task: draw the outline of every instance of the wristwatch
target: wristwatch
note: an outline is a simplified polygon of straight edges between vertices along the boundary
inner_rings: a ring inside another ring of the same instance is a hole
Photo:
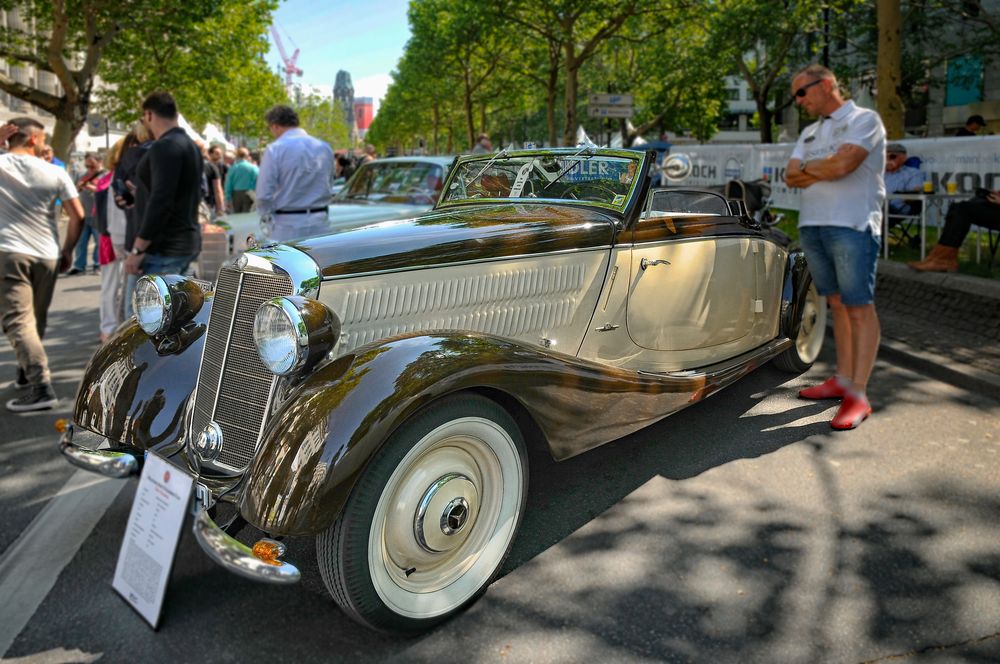
[[[802,172],[806,172],[806,166],[808,162],[804,160],[800,162],[799,170]]]
[[[133,247],[131,251],[131,255],[141,255],[145,254],[145,250],[142,250],[136,247]]]

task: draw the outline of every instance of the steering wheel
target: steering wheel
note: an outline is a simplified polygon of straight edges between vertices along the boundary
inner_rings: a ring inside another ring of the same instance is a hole
[[[597,201],[609,203],[613,200],[617,193],[609,188],[597,182],[577,182],[563,191],[564,196],[579,199],[594,200],[595,195]]]

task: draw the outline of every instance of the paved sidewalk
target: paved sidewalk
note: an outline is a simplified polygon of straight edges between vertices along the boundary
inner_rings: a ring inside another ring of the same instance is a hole
[[[889,354],[934,377],[970,390],[1000,398],[1000,281],[964,275],[916,272],[903,264],[884,260],[879,263],[876,303],[882,327],[882,353]]]

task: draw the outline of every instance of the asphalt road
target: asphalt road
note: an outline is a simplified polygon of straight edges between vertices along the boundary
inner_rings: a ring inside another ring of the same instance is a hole
[[[768,366],[704,402],[634,435],[557,465],[541,455],[533,456],[528,514],[503,575],[470,610],[429,634],[408,640],[369,632],[349,622],[322,593],[308,540],[292,540],[287,559],[302,564],[308,582],[293,588],[264,587],[228,574],[209,562],[186,533],[179,547],[159,631],[153,632],[109,587],[136,480],[110,481],[101,488],[81,489],[55,448],[54,414],[0,415],[1,586],[23,589],[0,600],[0,652],[8,662],[232,662],[254,660],[304,661],[499,662],[665,661],[676,662],[1000,662],[1000,490],[996,481],[1000,447],[1000,404],[880,360],[871,392],[876,414],[856,432],[832,432],[827,425],[833,406],[795,400],[796,389],[829,371],[829,350],[809,375],[792,378]],[[60,396],[71,397],[86,359],[96,345],[96,277],[72,277],[60,282],[48,343]],[[53,556],[64,548],[65,565],[47,588],[35,566],[12,580],[8,564],[25,546],[26,532]],[[0,354],[0,376],[13,374],[13,356],[6,344]],[[98,491],[105,497],[87,504],[77,498]],[[45,529],[60,513],[66,525]],[[26,598],[39,595],[36,609]]]

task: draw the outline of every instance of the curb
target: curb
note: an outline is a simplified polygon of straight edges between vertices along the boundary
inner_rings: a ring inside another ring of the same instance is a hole
[[[880,353],[902,365],[935,379],[963,389],[1000,400],[1000,377],[968,364],[957,363],[948,358],[932,353],[916,350],[899,341],[883,338],[880,343]]]

